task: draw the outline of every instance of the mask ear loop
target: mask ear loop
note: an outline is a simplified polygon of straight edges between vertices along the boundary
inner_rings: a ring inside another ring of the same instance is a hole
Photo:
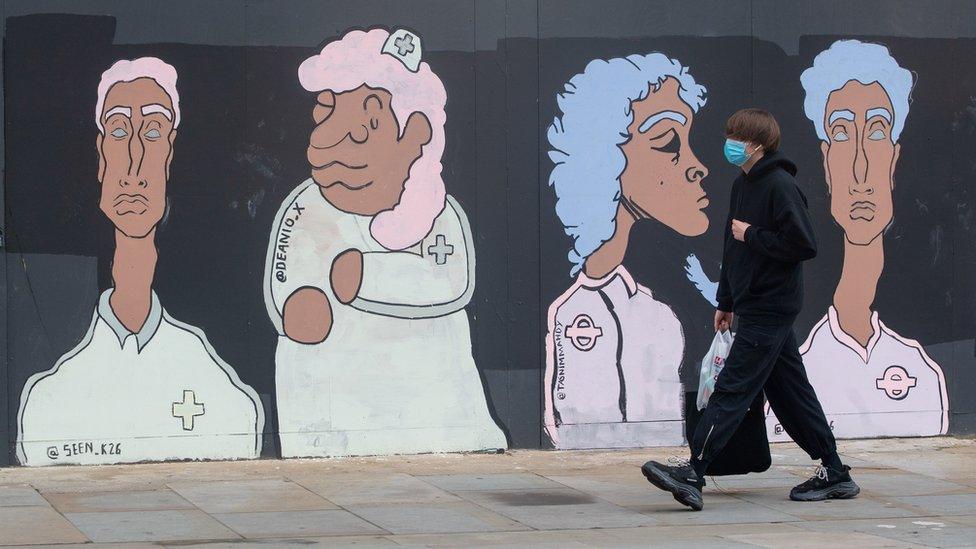
[[[764,147],[760,144],[761,145],[757,145],[755,149],[752,153],[749,153],[747,158],[751,158],[754,154],[763,148]]]

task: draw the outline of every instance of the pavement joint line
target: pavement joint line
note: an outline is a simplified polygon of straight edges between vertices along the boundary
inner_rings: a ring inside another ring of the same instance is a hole
[[[386,533],[392,534],[393,533],[370,520],[339,504],[312,490],[296,480],[292,480],[295,484],[312,493],[324,500],[351,514]]]

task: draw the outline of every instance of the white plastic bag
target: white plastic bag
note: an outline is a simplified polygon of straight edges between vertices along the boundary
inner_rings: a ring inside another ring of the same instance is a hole
[[[724,366],[733,342],[733,334],[727,330],[716,333],[708,352],[704,357],[701,364],[697,406],[698,410],[704,410],[709,398],[714,390],[715,384],[719,374]]]

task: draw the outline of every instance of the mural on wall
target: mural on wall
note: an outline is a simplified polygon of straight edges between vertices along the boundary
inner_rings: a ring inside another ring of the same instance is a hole
[[[171,318],[152,289],[157,260],[156,230],[167,214],[167,186],[181,112],[176,69],[157,58],[145,57],[133,60],[120,60],[101,75],[95,109],[98,179],[101,186],[100,209],[114,226],[115,249],[112,264],[113,287],[101,294],[87,333],[76,347],[62,356],[51,369],[33,375],[24,386],[18,417],[18,461],[28,465],[117,463],[172,459],[229,459],[258,457],[265,419],[260,399],[216,353],[201,330]]]
[[[878,283],[884,268],[884,234],[893,221],[894,174],[900,151],[899,138],[906,123],[914,84],[912,72],[899,66],[885,46],[853,40],[841,40],[817,56],[812,67],[803,72],[800,80],[806,93],[804,108],[820,139],[825,177],[830,197],[830,213],[844,234],[842,271],[827,312],[813,328],[800,350],[811,382],[815,388],[837,438],[896,436],[918,436],[946,434],[948,426],[948,400],[943,372],[917,341],[901,336],[881,321],[873,307]],[[789,440],[773,413],[768,411],[767,426],[771,440]]]
[[[701,184],[708,172],[690,148],[689,135],[696,114],[706,101],[706,91],[679,61],[660,53],[591,61],[583,72],[572,77],[556,100],[561,113],[548,129],[549,155],[555,165],[548,180],[557,195],[556,213],[574,244],[568,255],[574,283],[549,306],[544,385],[544,430],[556,448],[585,448],[678,445],[683,443],[683,389],[678,375],[685,345],[682,328],[672,309],[635,280],[622,263],[634,224],[653,218],[683,236],[700,236],[710,223],[702,210],[709,204]]]
[[[447,193],[441,176],[447,94],[441,80],[423,60],[421,38],[409,30],[352,30],[302,63],[297,74],[303,88],[318,95],[311,114],[315,124],[306,150],[312,177],[299,184],[283,202],[273,225],[266,259],[264,292],[268,313],[279,334],[276,356],[276,389],[282,456],[334,456],[497,449],[507,446],[504,434],[490,416],[482,384],[472,356],[470,329],[465,310],[475,286],[473,237],[463,208]]]

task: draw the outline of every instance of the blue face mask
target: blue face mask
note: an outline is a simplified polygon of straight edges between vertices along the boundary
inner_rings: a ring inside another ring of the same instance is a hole
[[[746,143],[730,139],[726,139],[724,147],[724,154],[727,161],[732,164],[740,167],[747,162],[751,155],[746,152]]]

